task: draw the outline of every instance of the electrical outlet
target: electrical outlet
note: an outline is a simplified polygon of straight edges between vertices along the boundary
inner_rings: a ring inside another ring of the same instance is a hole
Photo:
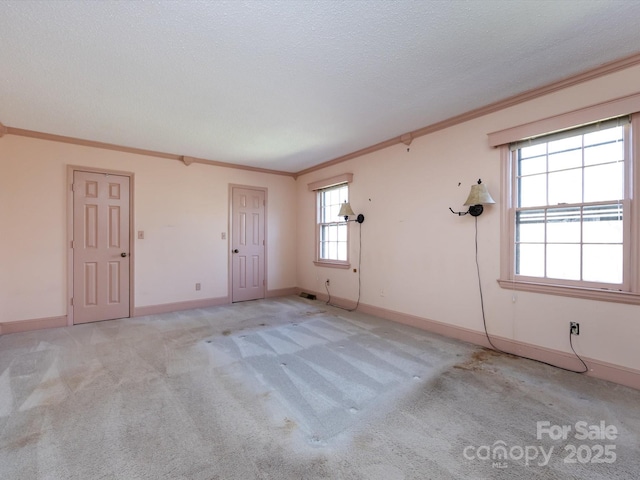
[[[326,279],[325,284],[327,285],[325,286],[330,286],[330,279]]]
[[[578,322],[570,322],[570,333],[573,335],[579,335],[580,331],[580,327]]]
[[[201,289],[201,285],[200,283],[196,283],[195,285],[195,289],[196,291],[200,291]]]

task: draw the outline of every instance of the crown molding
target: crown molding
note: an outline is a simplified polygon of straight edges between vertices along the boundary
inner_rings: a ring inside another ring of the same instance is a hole
[[[502,110],[569,87],[611,74],[640,64],[640,53],[609,62],[600,66],[535,89],[530,90],[461,114],[416,130],[408,132],[370,146],[302,170],[297,172],[287,172],[224,162],[131,147],[28,130],[7,126],[0,124],[0,137],[8,134],[64,143],[118,151],[179,161],[188,166],[193,163],[278,175],[289,176],[295,179],[302,175],[319,170],[402,143],[409,146],[413,139],[439,131],[497,111]]]
[[[179,161],[188,166],[193,163],[197,163],[205,165],[237,169],[248,171],[295,177],[295,173],[249,166],[199,158],[156,151],[101,142],[29,130],[0,125],[0,138],[4,134],[8,134],[44,140],[96,148],[135,154]]]
[[[413,139],[426,135],[511,107],[555,92],[569,87],[595,79],[635,66],[640,65],[640,52],[611,62],[606,63],[600,66],[566,78],[507,98],[430,125],[401,135],[365,148],[302,170],[295,174],[293,178],[359,157],[401,143],[409,145]]]

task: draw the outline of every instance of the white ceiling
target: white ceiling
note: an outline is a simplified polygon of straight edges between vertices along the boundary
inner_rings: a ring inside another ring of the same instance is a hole
[[[505,98],[640,51],[640,0],[589,0],[405,0],[105,1],[72,0],[54,1],[0,0],[0,122],[7,126],[249,166],[295,172]]]

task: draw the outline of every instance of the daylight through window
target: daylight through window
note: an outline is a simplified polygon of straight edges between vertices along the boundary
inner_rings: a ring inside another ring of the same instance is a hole
[[[326,261],[347,262],[348,258],[348,234],[347,223],[338,215],[342,202],[348,202],[348,183],[341,184],[317,191],[318,199],[318,232],[319,236],[318,240],[318,259],[321,261]]]
[[[629,117],[623,117],[531,139],[510,145],[514,182],[512,191],[515,217],[515,238],[514,265],[516,277],[527,277],[551,280],[555,283],[620,285],[624,284],[625,244],[628,240],[627,225],[629,216],[628,167]]]

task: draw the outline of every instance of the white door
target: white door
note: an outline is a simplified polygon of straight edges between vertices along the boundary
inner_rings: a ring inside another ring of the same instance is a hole
[[[129,232],[129,177],[111,174],[74,171],[73,187],[73,316],[74,324],[129,317],[129,274],[130,264],[129,247],[130,243]]]
[[[233,187],[232,192],[232,301],[237,302],[265,298],[265,226],[264,222],[265,214],[265,192],[261,190]]]

